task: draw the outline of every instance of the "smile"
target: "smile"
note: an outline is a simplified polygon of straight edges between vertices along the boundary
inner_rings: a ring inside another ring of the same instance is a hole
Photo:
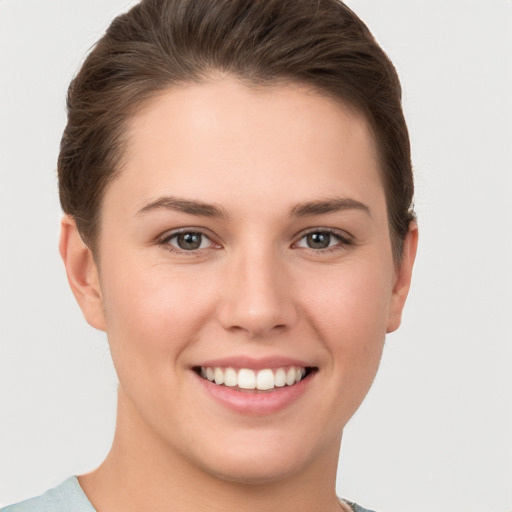
[[[205,379],[219,386],[225,386],[242,390],[253,390],[266,391],[287,386],[292,386],[298,383],[312,371],[312,368],[294,366],[282,367],[274,369],[268,368],[257,370],[246,368],[241,368],[237,370],[231,367],[206,367],[202,366],[197,369],[198,374]]]

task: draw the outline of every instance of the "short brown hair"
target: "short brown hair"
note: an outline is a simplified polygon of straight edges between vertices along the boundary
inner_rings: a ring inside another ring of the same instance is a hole
[[[348,7],[338,0],[143,0],[128,12],[116,18],[88,56],[68,90],[68,121],[62,138],[58,166],[60,197],[63,210],[74,218],[84,241],[95,251],[103,196],[107,186],[120,170],[123,156],[123,137],[127,122],[146,101],[160,91],[185,83],[205,80],[215,71],[226,72],[251,84],[266,85],[290,82],[299,82],[352,106],[365,116],[375,136],[386,197],[394,258],[400,260],[402,243],[414,218],[412,207],[413,187],[409,137],[401,106],[401,87],[394,67],[364,24]]]

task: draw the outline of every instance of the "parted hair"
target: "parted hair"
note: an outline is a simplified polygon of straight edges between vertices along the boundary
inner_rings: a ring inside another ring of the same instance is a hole
[[[100,224],[102,199],[108,185],[122,169],[127,140],[125,136],[128,122],[147,101],[162,91],[188,83],[206,81],[217,72],[227,73],[250,85],[269,86],[290,83],[300,83],[355,109],[366,118],[376,142],[382,182],[385,190],[394,258],[400,260],[402,243],[413,218],[413,180],[408,132],[401,105],[401,86],[393,64],[379,46],[365,24],[344,4],[337,0],[142,0],[129,11],[117,17],[91,51],[69,87],[67,99],[68,120],[62,137],[58,165],[60,201],[64,212],[74,218],[84,242],[95,252]]]

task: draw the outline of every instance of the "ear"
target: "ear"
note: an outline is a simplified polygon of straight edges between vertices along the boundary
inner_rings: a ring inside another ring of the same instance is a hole
[[[403,308],[409,291],[411,280],[413,267],[416,255],[418,242],[418,228],[416,222],[410,222],[409,231],[404,240],[403,244],[401,261],[396,271],[395,283],[393,289],[388,318],[387,332],[390,333],[398,329],[400,325]]]
[[[103,308],[103,302],[100,285],[98,270],[91,251],[84,243],[79,233],[74,220],[66,215],[62,218],[59,250],[65,266],[68,279],[71,289],[82,311],[87,322],[92,326],[100,330],[106,331],[106,325]]]

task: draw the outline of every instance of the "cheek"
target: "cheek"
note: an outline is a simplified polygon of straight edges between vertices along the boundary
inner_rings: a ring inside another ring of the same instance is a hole
[[[204,320],[208,315],[207,310],[208,294],[198,291],[199,280],[184,277],[164,266],[158,267],[140,268],[135,261],[131,266],[128,262],[120,269],[113,266],[109,269],[105,264],[105,271],[109,276],[108,282],[103,285],[105,314],[109,339],[113,353],[118,352],[117,347],[122,347],[122,353],[125,358],[127,352],[136,353],[139,361],[157,359],[161,362],[168,360],[168,352],[179,353],[184,345],[194,338]]]
[[[385,337],[392,287],[389,273],[381,271],[383,266],[368,264],[335,268],[328,274],[316,277],[314,285],[305,290],[304,295],[311,320],[332,355],[333,364],[342,368],[341,376],[352,376],[355,380],[364,379],[374,375],[378,367]]]
[[[303,305],[303,313],[314,339],[320,340],[323,345],[325,356],[324,376],[326,384],[324,388],[326,409],[318,416],[336,417],[331,430],[325,428],[324,436],[335,436],[340,427],[346,424],[361,404],[372,385],[380,363],[386,334],[387,314],[391,293],[390,276],[377,261],[359,262],[343,264],[332,268],[327,272],[317,272],[314,280],[304,280],[308,285],[302,289]]]
[[[386,321],[392,293],[392,284],[388,273],[384,272],[376,265],[366,265],[352,266],[348,265],[342,268],[333,268],[329,273],[317,274],[313,283],[309,286],[304,295],[311,309],[315,311],[315,315],[319,318],[318,322],[323,330],[336,331],[340,334],[347,331],[360,336],[368,335],[369,339],[373,338],[372,334],[385,332]]]
[[[181,410],[189,399],[186,394],[175,392],[183,378],[186,369],[182,356],[190,346],[194,344],[209,315],[208,308],[211,301],[206,293],[197,293],[197,283],[170,272],[168,268],[144,270],[135,265],[130,268],[130,274],[121,273],[111,268],[104,295],[106,312],[107,332],[111,353],[125,401],[132,403],[140,415],[153,424],[172,424],[172,420],[168,417],[169,411]],[[132,275],[131,279],[126,279],[125,275]]]

